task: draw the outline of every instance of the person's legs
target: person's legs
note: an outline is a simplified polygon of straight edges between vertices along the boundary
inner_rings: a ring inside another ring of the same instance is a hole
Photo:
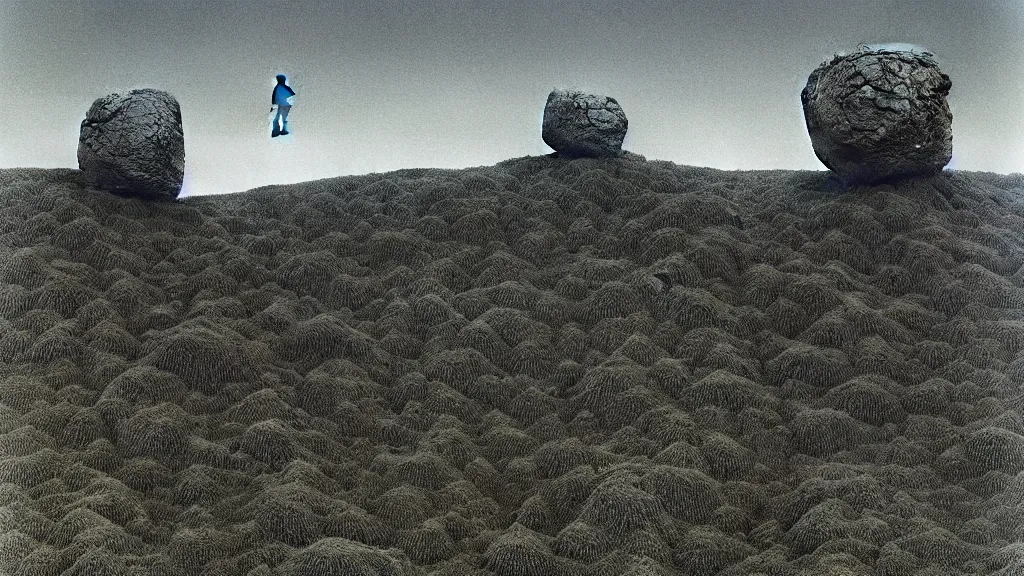
[[[287,117],[290,111],[291,106],[280,106],[279,111],[282,120],[281,125],[281,134],[288,134],[287,125]]]
[[[280,136],[281,128],[282,109],[279,105],[277,112],[273,121],[273,126],[272,137]]]

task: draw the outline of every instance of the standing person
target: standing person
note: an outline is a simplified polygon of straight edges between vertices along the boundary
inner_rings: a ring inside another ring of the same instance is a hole
[[[277,84],[274,88],[272,94],[272,112],[274,104],[278,107],[277,114],[274,119],[273,130],[272,137],[288,134],[287,127],[287,117],[290,111],[295,93],[286,83],[287,78],[284,74],[276,76]]]

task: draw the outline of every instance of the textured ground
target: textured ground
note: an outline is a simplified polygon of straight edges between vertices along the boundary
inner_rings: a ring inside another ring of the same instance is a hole
[[[925,180],[838,192],[820,172],[725,172],[639,158],[566,160],[540,156],[464,170],[418,169],[263,188],[241,194],[157,205],[84,188],[76,170],[0,170],[0,572],[21,575],[502,575],[927,576],[1024,572],[1024,269],[1024,176],[950,172]]]

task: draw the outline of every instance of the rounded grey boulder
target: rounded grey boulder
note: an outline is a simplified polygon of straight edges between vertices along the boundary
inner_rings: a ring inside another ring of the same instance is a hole
[[[136,89],[124,94],[115,93],[95,100],[81,125],[78,153],[79,167],[88,182],[94,186],[118,194],[149,199],[175,199],[183,183],[184,167],[184,142],[180,107],[176,99],[167,92],[153,89]]]
[[[556,88],[549,94],[544,111],[542,126],[542,137],[545,143],[556,151],[558,156],[573,157],[617,157],[622,155],[621,146],[628,127],[627,118],[621,107],[614,98],[586,93],[579,90]]]
[[[951,87],[950,77],[941,72],[931,53],[904,45],[883,45],[878,47],[866,46],[851,54],[835,56],[812,72],[801,95],[806,124],[816,156],[847,184],[870,184],[910,177],[934,175],[942,170],[952,157],[952,117],[946,98]]]

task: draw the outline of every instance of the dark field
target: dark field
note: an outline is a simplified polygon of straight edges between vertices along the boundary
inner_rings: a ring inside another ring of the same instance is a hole
[[[419,169],[330,179],[160,205],[85,188],[78,170],[0,169],[0,573],[16,575],[448,576],[649,575],[879,576],[1016,575],[1024,573],[1024,175],[954,172],[899,184],[838,190],[823,172],[728,172],[636,158],[569,160],[539,156],[463,170]]]

